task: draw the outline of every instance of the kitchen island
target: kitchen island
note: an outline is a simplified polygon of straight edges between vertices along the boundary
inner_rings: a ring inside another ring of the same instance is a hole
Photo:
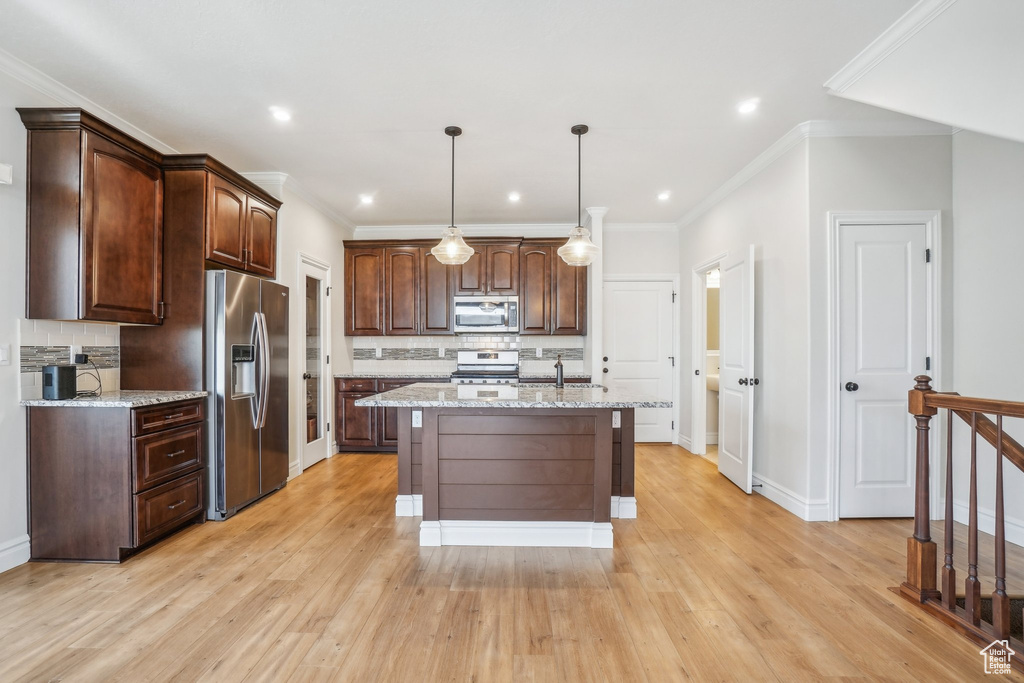
[[[358,400],[355,405],[397,408],[399,445],[397,515],[421,515],[420,545],[496,545],[612,547],[611,517],[636,517],[633,483],[633,420],[635,408],[668,408],[673,403],[591,384],[579,384],[558,388],[550,384],[448,385],[418,383]]]

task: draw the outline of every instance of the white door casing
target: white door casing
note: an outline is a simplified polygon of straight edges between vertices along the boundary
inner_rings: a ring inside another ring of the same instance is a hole
[[[839,517],[908,517],[914,514],[914,460],[916,431],[907,407],[907,392],[914,384],[914,376],[928,372],[928,318],[929,304],[926,253],[928,237],[925,223],[885,225],[840,225],[838,238],[839,260],[839,385],[834,389],[839,392]]]
[[[298,383],[303,400],[299,401],[300,418],[298,439],[300,446],[300,466],[303,470],[331,455],[334,436],[333,413],[333,382],[329,365],[331,323],[329,290],[331,282],[329,265],[310,256],[299,254],[297,292],[301,293],[304,304],[301,308],[302,326],[302,372],[292,380]],[[317,321],[307,321],[308,312],[305,299],[307,278],[318,282],[319,305],[315,314]],[[307,436],[307,388],[317,405],[318,421],[316,438],[309,440]],[[313,322],[319,337],[316,350],[307,348],[309,341],[307,333]],[[307,381],[302,375],[307,372],[315,377]]]
[[[756,376],[754,366],[754,261],[755,247],[751,246],[732,251],[721,260],[720,305],[720,362],[718,470],[749,495],[752,490],[754,396]]]
[[[675,361],[673,283],[668,281],[605,281],[604,286],[605,314],[603,352],[607,360],[602,366],[609,371],[600,375],[603,384],[666,400],[674,400]],[[640,442],[673,442],[674,408],[640,408],[635,410],[635,441]]]

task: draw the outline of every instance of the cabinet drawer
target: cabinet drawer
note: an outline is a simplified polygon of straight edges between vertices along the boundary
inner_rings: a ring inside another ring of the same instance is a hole
[[[142,545],[174,529],[187,519],[195,515],[203,509],[202,482],[202,472],[198,471],[134,496],[136,517],[135,534],[136,545]]]
[[[135,491],[139,492],[151,487],[171,480],[201,465],[203,452],[202,443],[203,428],[200,423],[163,431],[134,439],[133,446],[135,469]]]
[[[202,399],[165,404],[133,410],[133,433],[136,437],[170,428],[202,421],[204,416]]]
[[[337,390],[344,392],[351,392],[355,391],[362,392],[376,392],[375,379],[360,379],[344,378],[338,379]]]

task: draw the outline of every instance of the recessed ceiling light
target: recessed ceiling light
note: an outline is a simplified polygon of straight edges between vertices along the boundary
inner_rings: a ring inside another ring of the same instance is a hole
[[[275,119],[281,122],[285,122],[290,121],[292,117],[290,112],[281,107],[275,106],[270,106],[269,110]]]
[[[670,198],[671,194],[669,191],[663,191],[657,195],[658,200],[662,201],[666,201]]]
[[[760,98],[753,98],[743,101],[738,104],[737,109],[741,114],[748,114],[754,112],[758,107],[760,102]]]
[[[520,201],[521,197],[519,193],[517,192],[510,192],[508,196],[508,200],[511,202],[516,202]]]
[[[360,202],[365,205],[373,204],[374,200],[373,196],[368,194],[361,194],[360,197]]]

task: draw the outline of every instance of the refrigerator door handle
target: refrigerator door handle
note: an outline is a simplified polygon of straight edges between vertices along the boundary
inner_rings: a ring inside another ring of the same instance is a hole
[[[270,374],[270,360],[269,337],[265,313],[260,312],[257,314],[259,323],[259,329],[261,337],[260,349],[261,355],[260,361],[261,365],[261,384],[259,396],[259,409],[258,428],[262,429],[266,423],[269,396]]]
[[[252,319],[252,327],[251,338],[255,351],[256,359],[255,357],[256,386],[252,388],[253,393],[249,400],[251,411],[253,426],[254,429],[258,429],[261,417],[260,412],[260,407],[262,402],[261,389],[263,378],[264,368],[262,364],[262,354],[263,338],[260,326],[259,313],[254,313]]]

